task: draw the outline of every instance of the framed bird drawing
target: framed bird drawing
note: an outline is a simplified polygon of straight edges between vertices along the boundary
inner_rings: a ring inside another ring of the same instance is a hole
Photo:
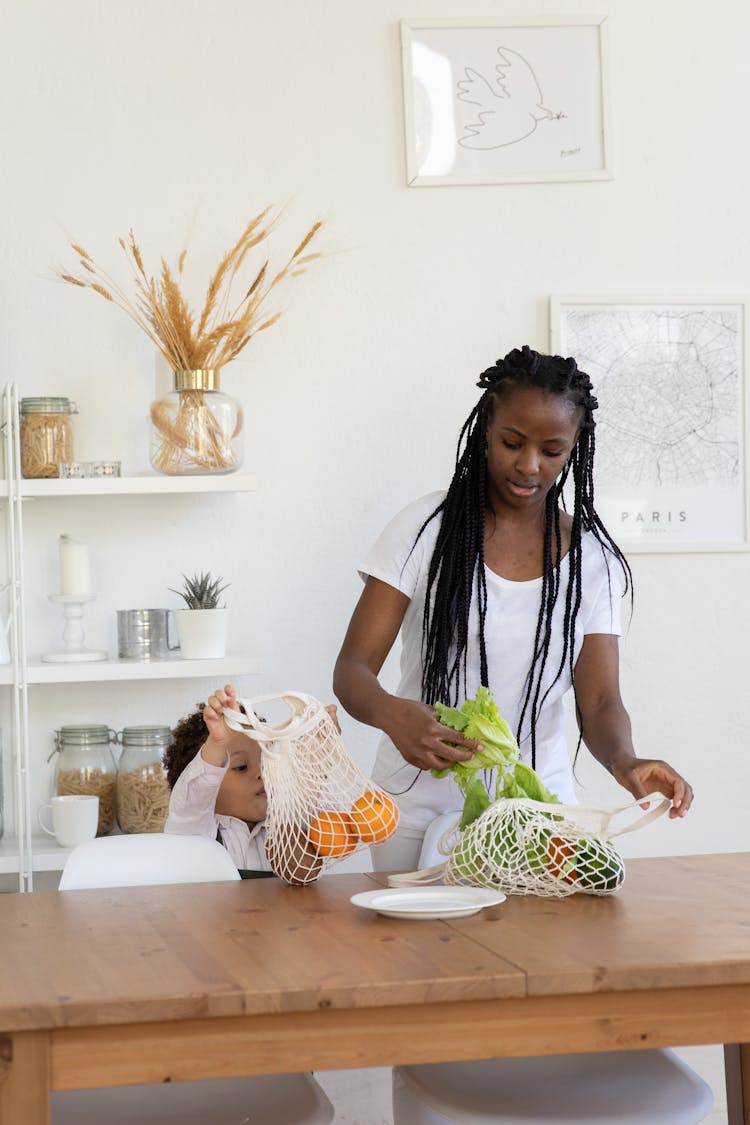
[[[612,179],[606,44],[609,16],[578,17],[565,15],[481,23],[434,20],[401,21],[406,139],[407,182],[412,186]]]

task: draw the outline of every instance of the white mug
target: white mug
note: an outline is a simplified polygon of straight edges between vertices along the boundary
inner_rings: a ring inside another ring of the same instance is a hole
[[[44,831],[55,838],[59,846],[71,848],[95,838],[98,825],[99,799],[97,795],[72,794],[53,797],[39,808],[38,813],[39,824]],[[51,809],[52,828],[48,827],[44,822],[42,815],[47,808]]]

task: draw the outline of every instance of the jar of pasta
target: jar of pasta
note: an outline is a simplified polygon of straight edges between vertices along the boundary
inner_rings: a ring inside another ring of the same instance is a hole
[[[117,819],[121,830],[125,833],[157,833],[162,831],[167,817],[170,793],[163,761],[164,752],[170,740],[171,734],[169,726],[131,726],[123,728],[120,734],[122,749],[118,765],[117,796]]]
[[[71,416],[78,413],[77,405],[66,397],[26,397],[21,399],[19,408],[21,469],[24,478],[58,478],[60,463],[73,461],[73,433]]]
[[[99,814],[97,836],[108,835],[115,823],[117,768],[110,746],[118,739],[116,733],[105,725],[68,725],[55,732],[55,747],[58,754],[55,772],[55,791],[57,795],[78,794],[90,794],[99,796]]]

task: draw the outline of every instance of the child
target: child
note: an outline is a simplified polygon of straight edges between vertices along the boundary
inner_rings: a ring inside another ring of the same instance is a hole
[[[205,706],[180,721],[174,729],[165,756],[168,782],[172,790],[165,833],[203,835],[217,840],[226,847],[244,879],[280,874],[289,882],[311,882],[319,876],[322,865],[319,857],[304,846],[303,837],[296,857],[285,856],[273,864],[266,852],[265,820],[267,812],[267,801],[260,768],[261,747],[246,735],[229,728],[223,718],[223,708],[238,709],[236,694],[231,684],[219,689],[210,696]],[[336,722],[335,706],[327,708]]]

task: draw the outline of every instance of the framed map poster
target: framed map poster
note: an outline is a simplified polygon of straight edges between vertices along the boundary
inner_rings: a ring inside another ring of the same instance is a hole
[[[746,297],[571,297],[550,298],[550,346],[554,353],[573,357],[591,379],[599,405],[596,415],[595,503],[600,516],[617,543],[625,549],[662,552],[748,550],[748,477],[745,441],[748,428]]]

